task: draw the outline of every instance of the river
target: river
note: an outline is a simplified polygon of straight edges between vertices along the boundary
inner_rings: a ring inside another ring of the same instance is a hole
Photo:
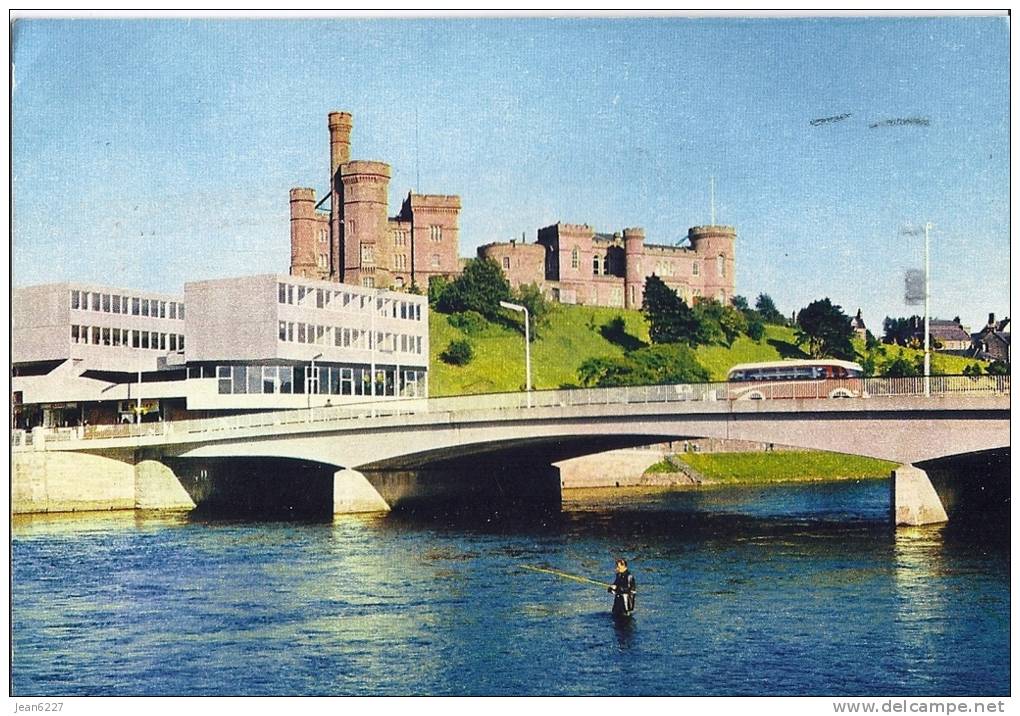
[[[250,520],[124,512],[15,517],[12,524],[13,694],[23,696],[143,694],[360,695],[404,694],[925,695],[999,695],[1009,693],[1009,525],[976,533],[944,526],[893,530],[888,524],[888,482],[861,482],[672,490],[629,489],[567,493],[560,513],[509,518],[499,514],[346,516],[325,522]],[[637,614],[627,625],[613,623],[605,589],[520,568],[531,565],[610,581],[616,555],[627,556],[638,583]]]

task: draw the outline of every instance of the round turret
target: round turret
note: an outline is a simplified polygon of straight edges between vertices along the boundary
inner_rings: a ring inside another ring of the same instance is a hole
[[[291,188],[290,193],[291,262],[290,273],[297,276],[319,277],[321,273],[317,260],[316,239],[317,230],[322,228],[315,212],[316,197],[314,188]]]
[[[387,231],[388,203],[388,186],[391,174],[390,166],[383,162],[358,160],[341,165],[340,174],[343,187],[343,248],[345,269],[370,268],[383,263],[379,253],[383,248],[383,238]],[[379,246],[368,247],[378,242]]]
[[[644,277],[641,258],[644,252],[645,231],[637,226],[623,229],[623,235],[625,259],[625,307],[630,308],[640,308],[643,300]]]

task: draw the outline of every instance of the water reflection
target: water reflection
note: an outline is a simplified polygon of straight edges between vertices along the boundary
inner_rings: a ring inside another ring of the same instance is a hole
[[[835,486],[569,494],[561,512],[459,512],[348,516],[329,521],[264,521],[130,513],[14,518],[13,545],[14,693],[227,694],[722,694],[986,693],[1008,691],[1009,550],[1001,541],[945,529],[893,530],[887,525],[888,486],[872,482]],[[526,564],[609,582],[616,556],[627,556],[639,584],[638,608],[633,620],[614,622],[605,588],[522,569]]]

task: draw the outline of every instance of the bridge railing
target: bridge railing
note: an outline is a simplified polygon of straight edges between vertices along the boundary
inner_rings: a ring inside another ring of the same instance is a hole
[[[175,436],[313,424],[319,425],[393,416],[427,413],[451,413],[464,414],[478,411],[517,410],[551,407],[758,400],[903,397],[920,396],[1009,395],[1011,377],[1005,376],[946,376],[798,381],[680,384],[555,390],[417,399],[409,399],[253,413],[211,418],[152,423],[90,426],[47,431],[47,440],[60,440],[160,436]],[[12,445],[21,445],[31,437],[12,435]]]

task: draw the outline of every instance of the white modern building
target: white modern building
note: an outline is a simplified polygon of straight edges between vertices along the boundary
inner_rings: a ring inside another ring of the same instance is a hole
[[[427,396],[428,340],[428,306],[425,297],[287,276],[263,275],[186,283],[183,296],[73,283],[54,284],[14,289],[12,345],[14,418],[16,427],[55,426],[178,419],[263,410],[294,408]]]

